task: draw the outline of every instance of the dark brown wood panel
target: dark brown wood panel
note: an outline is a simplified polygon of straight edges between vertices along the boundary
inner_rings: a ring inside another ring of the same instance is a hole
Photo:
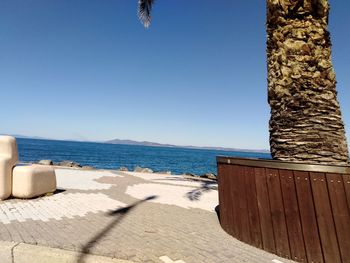
[[[288,234],[285,217],[283,200],[280,181],[279,176],[279,171],[276,169],[271,169],[267,168],[266,171],[268,189],[271,213],[273,225],[275,241],[277,255],[287,258],[291,258],[289,245]]]
[[[232,166],[230,165],[225,165],[218,171],[220,172],[219,177],[219,186],[218,184],[219,190],[219,194],[220,202],[219,200],[220,218],[220,222],[222,226],[225,230],[227,232],[231,235],[235,236],[234,228],[235,224],[233,216],[234,216],[234,213],[232,203],[231,182],[233,179],[231,181],[232,173]]]
[[[307,172],[294,171],[294,176],[297,195],[298,202],[303,234],[305,246],[308,262],[320,263],[324,262],[323,257],[322,249],[319,236],[315,211],[311,186],[309,175],[309,173]]]
[[[229,177],[231,189],[230,193],[231,197],[230,197],[232,209],[233,221],[234,225],[233,226],[233,230],[235,234],[235,237],[241,240],[242,236],[241,221],[241,216],[239,212],[238,198],[240,198],[239,193],[240,187],[242,187],[238,184],[237,175],[237,170],[235,166],[231,164],[230,171],[230,177]]]
[[[250,233],[250,244],[254,245],[254,246],[259,248],[263,248],[261,232],[259,215],[257,195],[256,192],[256,186],[255,179],[254,168],[250,167],[245,167],[245,184],[246,194],[248,209],[248,217]]]
[[[318,172],[329,173],[350,174],[350,166],[329,165],[313,164],[300,163],[292,161],[282,161],[262,159],[244,158],[231,157],[223,156],[217,156],[217,164],[226,164],[246,166],[252,167],[265,168],[269,168],[286,170],[299,171]]]
[[[231,228],[229,223],[229,219],[232,215],[231,211],[229,211],[228,206],[229,200],[226,200],[230,197],[229,192],[228,192],[230,188],[227,180],[230,175],[229,172],[229,165],[225,165],[223,164],[218,166],[218,184],[219,200],[220,222],[220,223],[224,230],[226,230],[229,234],[233,234],[229,229]]]
[[[323,252],[324,258],[326,262],[330,262],[335,263],[341,262],[340,254],[338,244],[335,228],[332,212],[325,175],[324,173],[316,173],[310,172],[310,177],[317,219]]]
[[[291,258],[296,261],[306,262],[307,261],[301,223],[299,208],[295,186],[294,177],[293,172],[288,170],[279,170],[280,174],[281,186],[284,204],[285,214],[288,233],[291,254]]]
[[[345,174],[347,175],[343,175],[343,179],[345,191],[346,192],[347,202],[349,210],[350,210],[350,174]]]
[[[235,171],[237,190],[237,198],[236,196],[238,212],[240,219],[239,223],[240,235],[240,240],[247,243],[251,243],[250,239],[250,235],[249,222],[247,198],[246,199],[247,193],[247,192],[244,186],[245,186],[245,171],[243,166],[233,166],[235,167]]]
[[[287,258],[302,262],[325,263],[350,262],[350,180],[349,167],[343,167],[311,165],[298,165],[297,170],[282,168],[290,164],[284,162],[282,166],[278,167],[279,161],[268,162],[257,160],[247,160],[239,159],[237,163],[234,158],[228,158],[226,163],[218,162],[218,173],[220,216],[221,226],[231,235],[247,243]],[[308,169],[302,172],[302,168]],[[252,166],[248,165],[253,162]],[[261,163],[261,167],[257,166]]]
[[[350,262],[350,213],[347,201],[342,175],[338,174],[326,174],[327,181],[333,216],[336,228],[337,237],[340,250],[341,254],[342,262]]]
[[[259,213],[261,229],[263,244],[263,248],[269,252],[276,253],[276,249],[275,244],[273,228],[270,209],[269,196],[267,186],[265,168],[254,168],[255,174],[256,187]]]

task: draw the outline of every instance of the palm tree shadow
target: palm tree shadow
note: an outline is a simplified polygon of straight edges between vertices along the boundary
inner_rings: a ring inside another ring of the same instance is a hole
[[[87,255],[95,245],[101,239],[111,230],[122,221],[125,216],[129,213],[137,206],[147,201],[153,200],[157,198],[158,197],[154,195],[152,196],[147,197],[144,199],[140,200],[129,206],[117,209],[106,214],[109,216],[116,216],[116,219],[114,220],[106,226],[99,232],[90,239],[82,248],[82,250],[78,258],[77,263],[83,263],[85,258]]]
[[[199,201],[203,194],[211,191],[217,189],[217,182],[213,181],[204,181],[199,188],[194,189],[186,193],[186,197],[191,201]]]

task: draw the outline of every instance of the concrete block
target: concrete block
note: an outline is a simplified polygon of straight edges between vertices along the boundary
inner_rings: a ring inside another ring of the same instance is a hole
[[[15,165],[18,161],[18,151],[15,137],[7,136],[0,136],[0,200],[4,200],[8,198],[11,194],[12,178],[12,170]]]
[[[56,178],[54,168],[49,166],[33,165],[29,166],[17,166],[13,169],[12,182],[12,195],[17,198],[29,198],[36,197],[47,193],[56,191]]]

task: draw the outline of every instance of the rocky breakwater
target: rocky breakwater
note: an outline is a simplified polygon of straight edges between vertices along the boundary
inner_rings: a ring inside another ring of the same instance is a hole
[[[83,166],[80,164],[76,162],[70,160],[66,160],[59,162],[56,163],[51,160],[41,160],[37,162],[36,163],[36,164],[43,165],[57,166],[61,167],[78,168],[78,169],[91,170],[95,168],[91,166]]]
[[[197,175],[192,173],[185,173],[180,176],[187,177],[185,178],[196,180],[201,179],[212,180],[216,181],[217,180],[217,176],[215,174],[211,173],[206,173],[201,175]],[[172,172],[170,171],[160,171],[154,172],[152,169],[138,166],[134,168],[133,172],[142,173],[148,173],[163,174],[172,175]],[[122,171],[129,171],[128,168],[124,167],[121,167],[117,170]]]
[[[208,173],[200,175],[196,175],[191,173],[184,173],[186,174],[182,174],[187,177],[198,178],[204,179],[215,180],[215,181],[217,180],[217,176],[216,175],[212,173]]]

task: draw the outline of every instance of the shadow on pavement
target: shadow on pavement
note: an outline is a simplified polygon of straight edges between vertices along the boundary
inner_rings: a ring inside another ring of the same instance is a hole
[[[201,186],[198,188],[192,190],[187,193],[186,196],[190,201],[199,201],[203,194],[212,190],[216,190],[217,188],[217,182],[215,181],[204,181],[206,182],[202,182]]]
[[[221,222],[220,217],[220,208],[218,204],[215,208],[215,211],[217,215],[219,222]]]
[[[186,192],[186,197],[191,201],[199,201],[201,197],[203,194],[212,190],[216,190],[218,189],[217,185],[217,181],[203,181],[203,179],[181,178],[176,178],[166,177],[168,178],[154,179],[151,181],[174,181],[197,182],[201,182],[201,185],[195,189],[192,190],[187,193]]]
[[[91,250],[95,245],[101,239],[111,230],[122,221],[125,216],[129,213],[137,206],[147,201],[153,200],[157,198],[157,196],[150,196],[146,198],[136,202],[133,204],[129,206],[117,209],[106,214],[109,216],[111,216],[115,217],[115,219],[89,240],[83,247],[80,255],[77,261],[77,263],[83,263],[85,257]]]
[[[54,194],[58,194],[62,193],[66,191],[66,189],[59,188],[57,189],[52,193]]]

